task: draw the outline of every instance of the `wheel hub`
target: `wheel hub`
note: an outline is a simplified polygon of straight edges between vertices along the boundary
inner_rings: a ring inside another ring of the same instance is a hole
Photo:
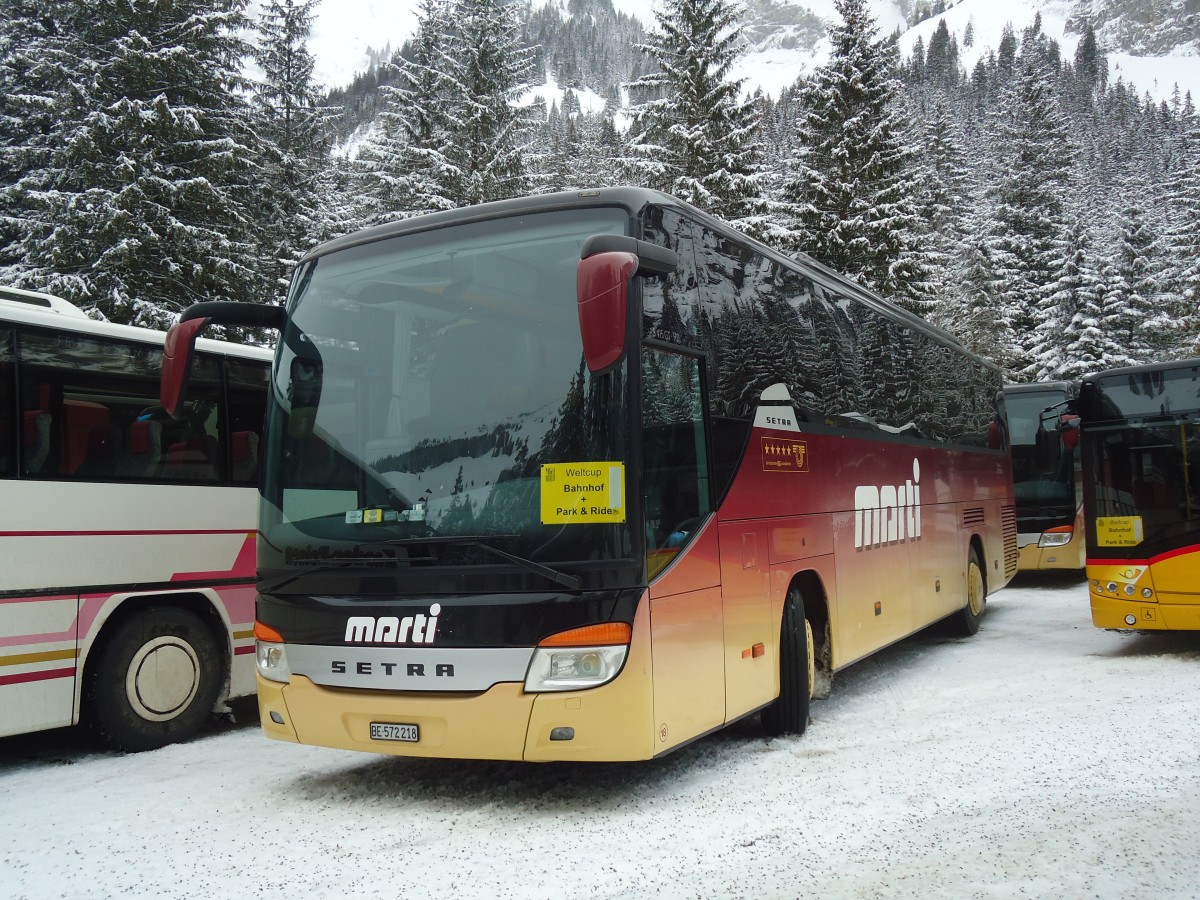
[[[176,636],[160,636],[148,642],[140,648],[131,661],[126,678],[126,696],[135,714],[149,721],[166,721],[180,714],[196,695],[200,684],[200,662],[194,647]]]

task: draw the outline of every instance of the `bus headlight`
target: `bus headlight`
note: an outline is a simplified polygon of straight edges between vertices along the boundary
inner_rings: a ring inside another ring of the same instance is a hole
[[[627,653],[627,646],[605,646],[567,649],[554,649],[538,648],[535,652],[525,682],[525,691],[530,692],[579,690],[594,687],[610,681],[620,670]]]
[[[283,683],[290,683],[291,674],[282,635],[273,628],[256,621],[254,627],[257,672],[266,679]]]
[[[257,669],[260,675],[269,680],[284,683],[290,683],[291,674],[284,644],[256,641],[256,653]]]
[[[571,630],[547,637],[536,648],[529,667],[524,687],[527,692],[564,691],[592,688],[610,681],[619,673],[627,655],[632,628],[626,623],[605,623]]]
[[[1039,540],[1039,546],[1043,548],[1063,546],[1069,544],[1073,536],[1073,530],[1072,526],[1062,526],[1064,527],[1049,530],[1043,533]]]

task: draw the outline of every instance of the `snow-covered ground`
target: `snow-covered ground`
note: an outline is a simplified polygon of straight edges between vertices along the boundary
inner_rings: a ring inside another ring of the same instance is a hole
[[[830,698],[816,703],[809,732],[800,738],[767,739],[748,721],[654,762],[622,765],[530,765],[402,760],[270,742],[252,725],[227,725],[191,743],[136,756],[89,752],[63,732],[0,742],[0,897],[204,897],[654,897],[658,898],[1077,897],[1122,898],[1195,897],[1200,886],[1200,635],[1124,635],[1093,629],[1084,584],[1060,580],[1023,581],[991,598],[981,633],[965,640],[927,631],[838,675]]]

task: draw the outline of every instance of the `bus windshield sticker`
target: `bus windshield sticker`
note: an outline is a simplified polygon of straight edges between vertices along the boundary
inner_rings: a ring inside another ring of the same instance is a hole
[[[624,464],[619,462],[591,462],[587,463],[551,463],[543,465],[541,471],[541,520],[543,524],[601,523],[621,523],[626,521],[625,486]]]
[[[762,437],[761,442],[762,462],[763,472],[798,472],[805,473],[809,471],[809,462],[806,442],[786,439]]]
[[[1097,517],[1096,521],[1097,537],[1097,545],[1107,547],[1130,547],[1140,545],[1144,538],[1142,516],[1120,516],[1118,517]]]

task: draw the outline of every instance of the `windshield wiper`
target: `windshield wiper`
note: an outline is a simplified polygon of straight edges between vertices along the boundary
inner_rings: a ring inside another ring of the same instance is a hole
[[[298,567],[298,571],[291,571],[278,578],[274,581],[258,587],[258,593],[271,593],[299,579],[312,574],[362,565],[377,565],[381,563],[395,563],[395,560],[384,557],[338,557],[330,559],[292,564]]]
[[[544,577],[571,590],[579,590],[583,581],[578,577],[544,565],[533,560],[513,554],[485,542],[483,536],[467,535],[455,536],[435,535],[421,538],[402,538],[368,542],[358,547],[387,546],[416,546],[432,544],[445,544],[477,547],[516,565],[527,571]],[[498,536],[488,536],[494,539]]]

